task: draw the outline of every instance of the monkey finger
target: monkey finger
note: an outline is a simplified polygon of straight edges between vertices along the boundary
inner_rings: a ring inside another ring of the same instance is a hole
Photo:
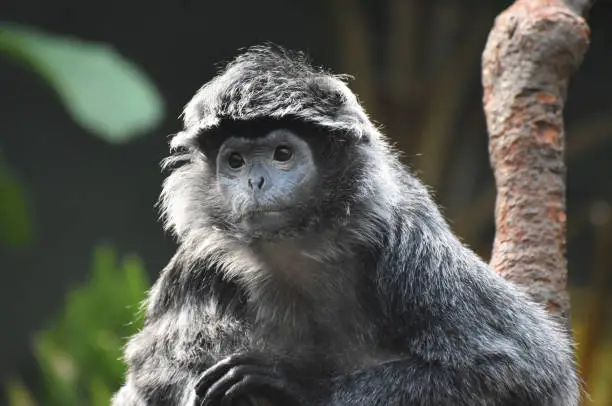
[[[221,401],[221,406],[232,406],[240,399],[244,396],[250,395],[253,393],[249,393],[249,389],[251,389],[251,387],[245,379],[245,377],[238,382],[227,390],[224,395]]]
[[[210,386],[203,397],[202,404],[204,405],[215,404],[221,400],[227,390],[237,382],[247,376],[255,375],[264,376],[271,378],[274,378],[273,372],[267,368],[259,366],[244,365],[240,365],[232,368],[224,375]]]
[[[296,390],[286,381],[277,377],[269,375],[248,375],[233,384],[225,393],[220,406],[230,406],[234,404],[233,402],[245,396],[256,394],[272,401],[276,404],[280,404],[288,406],[299,406],[304,404]]]
[[[231,369],[237,365],[252,362],[254,358],[246,354],[235,354],[227,357],[221,360],[206,370],[201,376],[195,387],[196,392],[200,397],[205,393],[211,385],[219,379]]]

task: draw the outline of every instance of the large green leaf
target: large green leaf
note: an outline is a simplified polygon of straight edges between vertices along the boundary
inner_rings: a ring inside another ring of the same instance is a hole
[[[0,23],[0,52],[4,52],[10,57],[25,64],[38,73],[55,89],[72,118],[83,127],[95,134],[111,142],[123,142],[147,131],[158,125],[163,116],[163,104],[162,99],[156,88],[143,72],[136,66],[122,57],[113,47],[107,44],[87,42],[76,38],[48,34],[35,29],[10,23]]]

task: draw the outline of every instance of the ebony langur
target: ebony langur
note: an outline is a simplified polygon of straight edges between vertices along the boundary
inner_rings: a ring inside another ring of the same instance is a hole
[[[342,78],[309,66],[303,55],[267,46],[248,49],[195,94],[184,110],[184,130],[173,137],[167,167],[173,169],[164,184],[160,201],[167,228],[176,234],[180,248],[150,291],[144,328],[131,339],[124,354],[129,367],[125,384],[113,398],[113,405],[293,405],[572,406],[578,404],[579,390],[570,338],[542,309],[500,276],[455,237],[422,183],[403,167],[386,139],[374,126]]]

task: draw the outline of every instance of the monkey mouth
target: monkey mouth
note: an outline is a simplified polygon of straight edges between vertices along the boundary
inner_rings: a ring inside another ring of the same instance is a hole
[[[287,212],[288,210],[289,209],[269,208],[257,208],[259,209],[252,210],[248,212],[247,213],[247,217],[251,218],[255,217],[268,216],[273,216],[280,215]]]
[[[246,211],[246,215],[250,217],[250,216],[254,216],[272,214],[272,215],[287,212],[289,209],[285,207],[281,207],[267,206],[261,205],[263,206],[258,206],[254,207],[249,210]]]
[[[291,216],[287,216],[288,209],[284,208],[262,208],[261,207],[248,211],[244,216],[242,222],[249,230],[260,232],[276,232],[285,228],[288,224],[288,218]]]

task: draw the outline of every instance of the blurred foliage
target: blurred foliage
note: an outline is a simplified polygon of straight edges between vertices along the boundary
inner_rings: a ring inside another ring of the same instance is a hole
[[[9,23],[0,23],[0,51],[9,57],[24,64],[40,75],[57,93],[72,118],[80,125],[94,134],[114,143],[123,142],[151,130],[157,126],[163,117],[163,101],[155,86],[141,70],[132,63],[123,58],[115,49],[108,45],[86,42],[79,39],[54,35],[41,32],[36,29]]]
[[[28,213],[28,206],[24,188],[19,180],[2,160],[0,154],[0,244],[4,246],[22,246],[26,244],[30,241],[32,230]]]
[[[591,378],[587,381],[590,400],[586,400],[583,404],[594,405],[612,405],[612,370],[612,328],[605,329],[599,333],[597,343],[589,343],[593,348],[584,348],[588,340],[589,331],[593,326],[593,320],[589,317],[593,310],[594,305],[612,307],[612,298],[608,298],[605,304],[594,303],[592,288],[572,288],[571,293],[572,315],[572,328],[577,345],[576,352],[578,364],[582,374],[587,374]],[[582,359],[586,356],[592,357],[592,360]]]
[[[109,45],[92,43],[78,39],[44,33],[36,29],[12,23],[0,22],[0,53],[23,64],[41,76],[56,92],[73,120],[93,134],[111,143],[122,143],[155,128],[163,118],[163,101],[155,86],[139,68],[124,58]],[[0,155],[0,245],[5,246],[23,246],[30,242],[32,235],[31,222],[28,215],[24,188]]]
[[[40,390],[31,391],[19,380],[13,380],[5,384],[10,406],[43,405],[47,406],[108,405],[111,394],[119,388],[123,380],[125,367],[122,361],[122,349],[126,338],[136,332],[143,324],[143,314],[138,310],[149,286],[146,273],[140,260],[134,256],[128,256],[118,263],[115,251],[107,247],[100,247],[95,250],[91,278],[86,284],[72,291],[67,295],[63,310],[47,329],[34,336],[34,353],[40,369]]]

